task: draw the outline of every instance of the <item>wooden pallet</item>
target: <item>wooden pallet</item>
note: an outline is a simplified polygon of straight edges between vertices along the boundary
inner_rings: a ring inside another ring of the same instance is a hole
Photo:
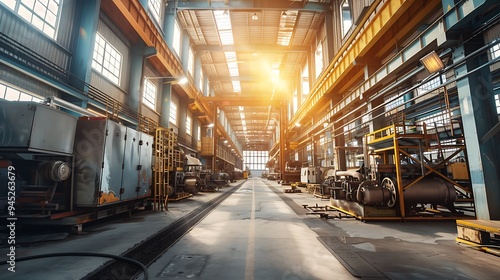
[[[458,238],[478,244],[484,245],[491,244],[492,240],[492,234],[495,235],[500,236],[500,221],[484,220],[457,220],[456,222],[457,224]]]

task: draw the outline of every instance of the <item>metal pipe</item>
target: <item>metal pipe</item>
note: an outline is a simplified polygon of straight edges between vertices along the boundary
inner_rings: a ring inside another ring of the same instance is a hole
[[[335,170],[335,176],[350,176],[356,178],[360,181],[363,181],[364,179],[364,175],[359,172],[354,170],[350,170],[344,171],[337,170],[336,172]]]
[[[52,106],[56,105],[64,108],[81,114],[85,116],[90,116],[94,117],[98,116],[98,115],[87,110],[83,108],[64,100],[55,96],[45,97],[45,103],[50,106]]]

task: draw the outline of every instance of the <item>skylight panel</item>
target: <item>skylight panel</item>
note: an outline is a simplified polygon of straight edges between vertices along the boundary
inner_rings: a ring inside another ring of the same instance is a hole
[[[232,28],[229,15],[227,11],[221,10],[217,10],[213,11],[216,23],[216,24],[221,42],[222,45],[230,45],[234,44],[234,42],[232,32]]]
[[[234,92],[241,92],[241,86],[239,81],[233,81],[232,83]]]
[[[278,33],[277,44],[285,46],[288,46],[290,42],[297,17],[297,11],[283,11],[283,12],[280,19],[280,27],[278,31]]]

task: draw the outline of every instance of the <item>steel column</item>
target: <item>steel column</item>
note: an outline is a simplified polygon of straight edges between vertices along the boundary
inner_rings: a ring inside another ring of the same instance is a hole
[[[479,142],[482,136],[498,123],[498,119],[495,104],[494,95],[489,67],[482,67],[479,71],[475,71],[468,75],[467,73],[488,62],[488,57],[486,53],[484,55],[472,57],[465,63],[455,68],[455,74],[458,78],[456,83],[457,87],[464,130],[464,134],[467,147],[467,154],[471,177],[477,218],[487,220],[500,218],[500,183],[498,170],[500,166],[500,151],[494,143],[500,143],[499,133],[483,143]],[[453,53],[453,60],[459,60],[483,46],[483,42],[471,42],[457,47]]]

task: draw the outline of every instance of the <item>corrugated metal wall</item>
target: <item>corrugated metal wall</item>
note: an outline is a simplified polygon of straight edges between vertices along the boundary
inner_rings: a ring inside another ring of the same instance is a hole
[[[17,71],[15,71],[11,68],[3,64],[0,64],[0,80],[8,83],[23,89],[25,89],[22,91],[34,93],[41,96],[45,97],[52,96],[58,96],[57,90],[43,82],[33,79],[28,78],[23,74]]]
[[[69,50],[70,44],[72,40],[72,34],[73,22],[61,19],[57,41],[55,41],[33,27],[32,25],[16,15],[12,11],[0,5],[0,31],[9,37],[59,66],[67,70],[69,69],[71,58],[71,54]],[[70,5],[73,1],[67,1],[69,6],[64,5],[63,14],[69,13],[73,14],[74,5]]]
[[[55,41],[36,29],[29,23],[15,14],[14,12],[0,4],[0,32],[14,41],[29,49],[58,66],[66,70],[70,69],[72,55],[70,51],[73,38],[73,21],[75,10],[75,1],[64,1],[57,39]],[[5,65],[0,65],[0,79],[34,93],[44,96],[58,96],[57,91],[53,88],[36,79],[32,79],[21,73]]]

